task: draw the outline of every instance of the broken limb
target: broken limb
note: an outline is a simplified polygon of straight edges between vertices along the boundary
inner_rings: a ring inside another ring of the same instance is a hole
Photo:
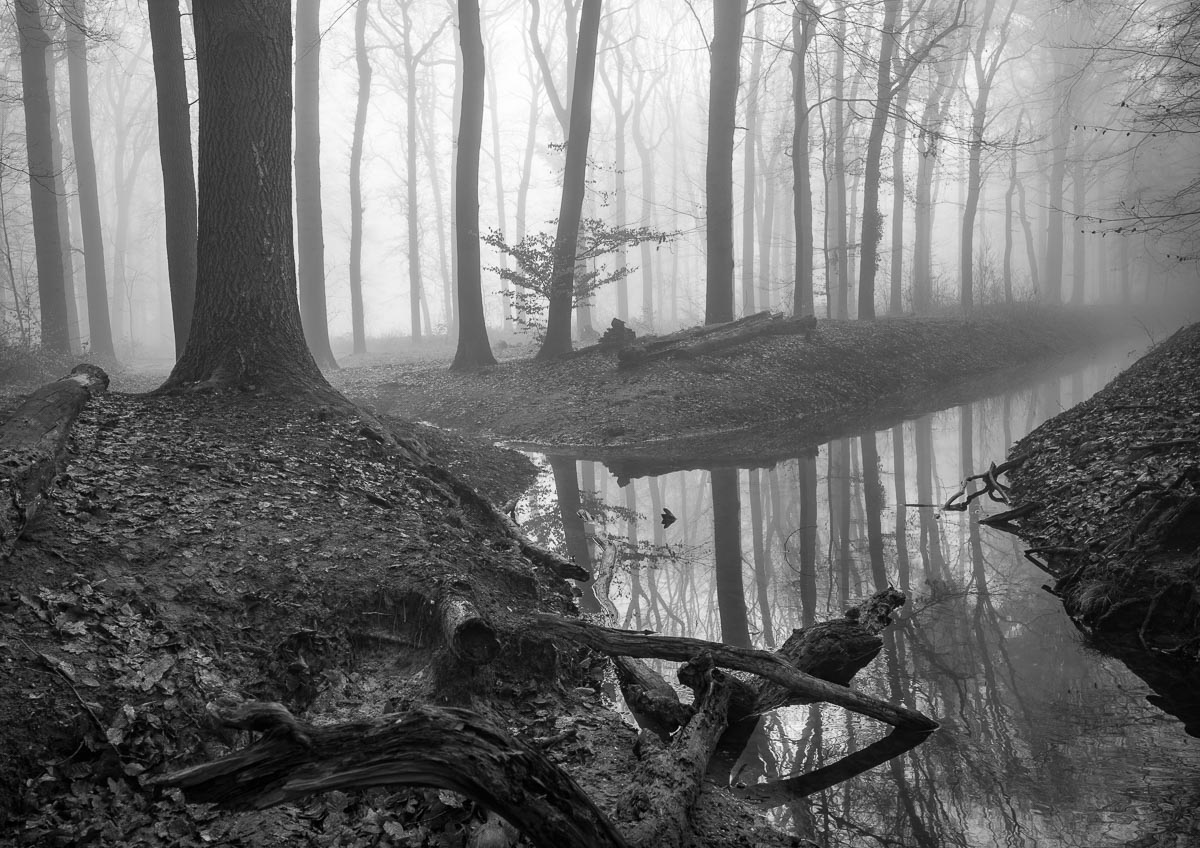
[[[893,726],[914,730],[935,730],[938,723],[917,711],[885,702],[801,672],[783,658],[765,651],[733,647],[720,643],[685,637],[650,635],[602,627],[549,614],[532,616],[530,623],[546,636],[561,638],[613,655],[673,660],[685,662],[704,652],[710,653],[718,667],[753,673],[781,685],[796,696],[815,701],[825,701],[876,719]]]
[[[889,735],[863,749],[849,754],[829,765],[808,773],[785,779],[756,784],[734,792],[739,796],[767,808],[781,806],[798,798],[826,789],[882,764],[922,743],[932,731],[914,731],[896,728]]]
[[[58,469],[71,428],[87,401],[107,390],[109,380],[107,374],[96,365],[82,364],[75,367],[68,376],[39,388],[29,396],[0,428],[0,559],[6,559],[11,553],[22,531],[36,513],[47,489],[58,474]]]
[[[949,511],[965,511],[972,501],[984,495],[988,496],[994,501],[1009,504],[1009,490],[1007,486],[999,482],[999,476],[1023,464],[1029,454],[1022,454],[999,465],[991,463],[988,470],[980,474],[970,476],[963,480],[958,491],[948,499],[942,508]],[[983,481],[985,487],[968,495],[966,490],[969,484],[976,479]],[[961,503],[955,503],[965,497]]]
[[[528,746],[491,721],[464,709],[422,707],[368,721],[314,727],[298,722],[277,704],[251,703],[217,709],[217,718],[232,727],[247,727],[265,734],[255,744],[215,761],[194,766],[156,778],[155,784],[180,788],[190,803],[213,803],[229,809],[262,809],[322,792],[395,784],[435,787],[455,791],[502,815],[539,847],[624,848],[627,843],[608,818],[591,801],[578,785],[540,752]]]

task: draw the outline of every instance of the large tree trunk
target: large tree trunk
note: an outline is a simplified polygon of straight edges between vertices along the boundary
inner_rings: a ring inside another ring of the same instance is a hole
[[[103,360],[115,359],[109,309],[95,159],[93,152],[85,35],[86,15],[84,0],[72,0],[66,28],[72,136],[77,175],[81,227],[83,236],[90,353]]]
[[[732,646],[749,648],[751,644],[742,569],[743,560],[741,544],[740,494],[737,468],[718,468],[711,471],[711,480],[716,594],[721,628],[721,641]]]
[[[286,0],[207,0],[194,6],[199,93],[199,194],[198,265],[196,314],[188,344],[163,388],[168,389],[194,384],[253,386],[281,392],[332,392],[309,351],[302,332],[297,301],[292,218],[291,143],[291,4]]]
[[[86,300],[82,316],[76,296],[75,269],[69,197],[65,175],[62,138],[60,128],[61,114],[58,106],[57,87],[57,58],[55,49],[47,49],[46,55],[47,90],[51,116],[51,166],[54,177],[54,190],[57,201],[56,207],[63,267],[63,283],[68,332],[72,353],[76,353],[82,349],[83,321],[86,320]],[[47,35],[52,39],[56,38],[56,31],[47,29]]]
[[[351,220],[349,281],[351,309],[353,354],[360,355],[366,353],[364,307],[362,287],[362,259],[364,212],[361,175],[364,142],[372,75],[372,68],[366,46],[366,27],[370,6],[369,0],[358,0],[355,21],[355,53],[358,76],[358,90],[349,169]]]
[[[567,153],[558,223],[555,241],[551,291],[545,338],[536,358],[543,360],[563,355],[571,350],[571,310],[574,294],[574,274],[578,236],[584,198],[588,148],[591,124],[591,105],[602,0],[583,0],[572,92]]]
[[[457,238],[459,325],[457,352],[450,370],[465,370],[496,364],[490,347],[483,309],[479,223],[479,162],[482,137],[485,85],[485,61],[478,0],[459,0],[458,5],[463,77],[458,143],[456,147],[456,215],[454,225]]]
[[[94,365],[79,365],[65,378],[42,387],[30,395],[0,428],[0,559],[7,558],[24,528],[36,513],[47,489],[58,474],[58,466],[66,451],[67,440],[75,420],[87,401],[108,389],[108,378],[104,371]]]
[[[176,355],[181,355],[186,346],[193,317],[197,268],[196,245],[197,230],[196,187],[193,163],[189,106],[178,0],[157,0],[148,5],[157,98],[159,150],[163,177],[164,213],[167,259]]]
[[[70,347],[63,266],[56,194],[54,188],[54,169],[51,160],[51,122],[55,119],[51,113],[46,70],[46,54],[48,38],[42,25],[40,0],[13,0],[19,33],[30,191],[35,242],[42,346],[53,352],[69,353]]]
[[[320,368],[337,368],[331,349],[328,328],[325,280],[320,154],[319,84],[321,35],[319,23],[320,0],[298,0],[296,5],[297,51],[295,62],[296,147],[295,152],[296,209],[299,241],[299,301],[303,331],[313,357]]]
[[[714,31],[710,50],[711,60],[709,95],[708,139],[706,162],[706,294],[705,323],[721,323],[733,320],[733,289],[734,261],[733,238],[733,180],[732,167],[739,74],[739,61],[747,4],[746,0],[726,0],[714,4]]]

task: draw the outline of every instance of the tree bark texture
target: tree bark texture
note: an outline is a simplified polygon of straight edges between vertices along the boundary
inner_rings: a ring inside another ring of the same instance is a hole
[[[733,211],[733,157],[740,55],[747,5],[746,0],[727,0],[713,4],[714,28],[710,52],[711,62],[709,96],[708,142],[706,161],[706,324],[726,322],[733,319],[734,286]]]
[[[84,248],[85,283],[90,353],[103,360],[115,359],[109,308],[96,167],[92,141],[85,28],[86,24],[85,0],[71,0],[66,29],[72,138],[76,168],[80,218]]]
[[[571,313],[574,291],[574,272],[580,222],[584,198],[588,148],[591,124],[591,107],[602,0],[583,0],[573,81],[563,189],[555,241],[551,291],[545,338],[536,358],[543,360],[563,355],[571,351]]]
[[[304,342],[296,296],[296,273],[293,247],[291,149],[291,4],[285,0],[207,0],[194,6],[199,92],[199,180],[198,261],[196,313],[187,347],[163,388],[168,389],[191,384],[258,386],[282,392],[331,392]]]
[[[758,103],[761,80],[763,49],[763,11],[757,8],[754,14],[755,20],[754,42],[751,52],[750,81],[746,96],[746,131],[743,146],[743,177],[741,281],[742,285],[742,315],[755,313],[755,268],[754,261],[755,239],[755,209],[757,152],[761,142],[760,120]]]
[[[76,367],[67,377],[42,387],[29,396],[0,428],[0,559],[8,558],[26,524],[32,519],[40,505],[46,490],[58,474],[58,465],[66,450],[66,443],[74,422],[87,401],[107,390],[109,377],[97,366],[84,364]]]
[[[464,709],[421,707],[369,721],[317,727],[300,724],[278,705],[250,703],[231,711],[218,707],[215,715],[227,725],[263,731],[266,735],[255,744],[221,759],[165,775],[159,783],[181,788],[189,801],[239,809],[263,809],[321,792],[394,784],[429,786],[457,792],[502,815],[540,848],[616,848],[627,844],[615,827],[565,772],[495,723]]]
[[[148,10],[157,96],[158,138],[163,180],[166,249],[176,356],[181,355],[186,346],[194,312],[196,276],[197,201],[192,149],[189,104],[178,0],[158,0],[148,4]]]
[[[45,55],[50,42],[42,24],[40,0],[13,0],[20,44],[22,82],[31,203],[35,242],[42,346],[53,352],[69,353],[70,346],[63,264],[52,158],[51,124],[55,117],[51,114]]]
[[[337,368],[329,340],[326,298],[321,186],[319,90],[321,34],[319,22],[320,0],[296,0],[297,50],[295,60],[295,174],[298,247],[299,298],[302,327],[313,358],[322,368]]]
[[[478,0],[459,0],[458,4],[463,80],[458,140],[456,147],[456,213],[454,222],[458,255],[458,279],[459,327],[457,349],[451,370],[467,370],[495,364],[488,337],[483,305],[479,221],[479,165],[483,126],[486,69]]]

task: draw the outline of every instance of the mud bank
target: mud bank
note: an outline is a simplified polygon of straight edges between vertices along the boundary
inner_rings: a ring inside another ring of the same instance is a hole
[[[1061,598],[1065,609],[1093,646],[1118,658],[1157,692],[1149,700],[1182,720],[1191,736],[1200,736],[1200,327],[1200,323],[1179,331],[1155,348],[1091,399],[1050,420],[1015,445],[1009,459],[1026,457],[1010,474],[1012,503],[1025,513],[1014,521],[1022,537],[1033,546],[1029,553],[1055,580],[1048,588]]]

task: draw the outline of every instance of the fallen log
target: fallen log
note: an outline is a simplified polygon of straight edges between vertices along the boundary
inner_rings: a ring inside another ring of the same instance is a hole
[[[251,702],[233,705],[210,705],[210,711],[222,725],[263,732],[263,737],[250,746],[213,762],[197,765],[155,778],[154,784],[180,788],[190,803],[212,803],[227,809],[263,809],[321,792],[395,784],[435,787],[457,792],[500,814],[540,847],[623,848],[628,844],[609,819],[569,776],[540,752],[518,740],[500,726],[466,709],[418,707],[374,720],[314,727],[297,721],[281,705]]]
[[[644,732],[639,738],[638,751],[641,763],[627,790],[617,802],[617,817],[626,827],[629,844],[646,848],[675,848],[683,844],[690,831],[690,812],[700,793],[708,764],[727,725],[731,678],[714,668],[711,656],[703,655],[692,660],[688,673],[681,670],[681,680],[694,689],[697,712],[666,748],[653,732]]]
[[[40,388],[31,394],[0,428],[0,560],[7,559],[24,529],[35,515],[47,489],[56,477],[72,426],[87,401],[107,390],[109,378],[101,368],[87,363],[75,367],[68,376]]]
[[[816,319],[812,316],[789,318],[768,312],[761,312],[735,321],[689,330],[666,337],[628,346],[618,351],[618,367],[631,367],[659,359],[674,357],[690,357],[733,347],[762,336],[809,333],[816,327]]]
[[[935,730],[938,723],[917,711],[888,703],[854,691],[844,686],[822,680],[798,670],[784,658],[766,651],[734,647],[720,643],[686,637],[675,637],[638,633],[593,625],[583,621],[541,613],[530,618],[530,625],[546,636],[565,639],[611,655],[672,660],[686,662],[707,651],[718,667],[752,673],[782,686],[792,695],[812,702],[823,701],[869,716],[895,727],[914,730]]]
[[[493,627],[482,617],[472,601],[464,595],[453,592],[447,592],[438,599],[437,606],[441,630],[446,643],[459,659],[472,664],[487,664],[494,660],[500,650],[500,642]]]

